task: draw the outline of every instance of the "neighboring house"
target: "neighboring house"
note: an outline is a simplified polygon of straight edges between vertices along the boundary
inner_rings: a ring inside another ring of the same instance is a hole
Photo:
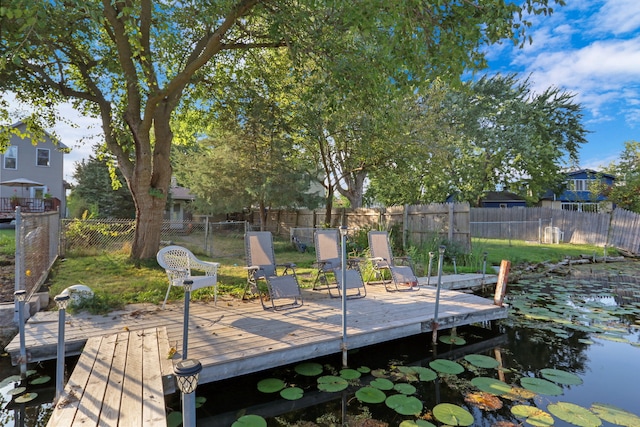
[[[165,219],[170,221],[171,227],[173,229],[181,229],[187,227],[186,222],[192,220],[192,212],[186,208],[195,198],[189,191],[187,188],[178,186],[175,177],[172,177],[169,191],[171,195],[172,205],[170,211],[165,211]]]
[[[484,194],[480,201],[480,207],[499,208],[526,207],[526,199],[514,193],[506,191],[489,191]]]
[[[607,201],[606,193],[615,183],[616,177],[612,175],[595,171],[590,169],[583,169],[567,173],[567,177],[565,189],[561,194],[557,195],[549,191],[540,201],[540,206],[567,210],[589,212],[602,212],[610,211],[613,207],[611,202]]]
[[[27,137],[23,138],[12,134],[7,150],[0,155],[0,182],[16,180],[29,180],[43,185],[34,185],[16,186],[0,185],[0,210],[5,214],[12,212],[17,200],[23,210],[40,212],[47,210],[59,209],[61,215],[65,214],[65,184],[63,178],[63,157],[69,148],[60,142],[55,142],[49,133],[45,133],[44,140],[38,142],[34,145],[32,139]],[[19,122],[12,126],[22,132],[26,131],[26,124]]]

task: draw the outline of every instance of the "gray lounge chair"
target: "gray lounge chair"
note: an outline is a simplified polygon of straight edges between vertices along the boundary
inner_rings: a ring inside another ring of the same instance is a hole
[[[330,297],[341,297],[342,277],[343,273],[342,268],[339,238],[339,231],[336,229],[320,229],[315,231],[316,265],[318,269],[313,289],[318,290],[324,287],[328,290]],[[349,259],[345,271],[346,294],[347,298],[361,298],[366,296],[366,290],[358,264],[359,260]]]
[[[393,282],[396,291],[419,290],[418,280],[413,271],[409,257],[393,257],[387,231],[369,231],[368,236],[369,246],[373,270],[371,275],[374,275],[383,282],[387,291],[394,291],[388,287]]]
[[[245,237],[245,247],[247,266],[247,283],[244,290],[243,299],[246,295],[248,288],[260,297],[261,304],[265,310],[281,310],[299,307],[303,305],[303,301],[295,270],[295,264],[276,264],[272,236],[271,232],[246,232]],[[278,275],[278,267],[283,269],[282,274]],[[264,300],[269,300],[271,305],[266,305]]]

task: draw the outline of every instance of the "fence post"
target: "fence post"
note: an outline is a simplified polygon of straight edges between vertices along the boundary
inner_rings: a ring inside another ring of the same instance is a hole
[[[408,224],[408,209],[409,205],[404,203],[403,208],[403,218],[402,231],[403,229],[402,236],[402,240],[403,250],[406,250],[407,246]]]
[[[15,211],[15,259],[14,264],[15,270],[15,279],[14,292],[25,290],[25,282],[23,274],[23,250],[24,252],[22,236],[22,220],[20,206],[16,206]],[[16,299],[14,310],[14,321],[17,323],[22,320],[19,316],[19,309],[17,300]]]

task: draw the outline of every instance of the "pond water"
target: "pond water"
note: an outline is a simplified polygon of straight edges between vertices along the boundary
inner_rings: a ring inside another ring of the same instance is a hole
[[[640,426],[640,285],[623,282],[608,284],[558,277],[522,281],[509,287],[507,301],[511,308],[509,318],[491,325],[476,325],[440,332],[438,345],[432,347],[430,334],[378,345],[348,353],[349,370],[341,371],[341,354],[257,374],[200,386],[196,394],[203,403],[197,410],[198,425],[213,426],[299,426],[422,426],[463,425],[503,427],[521,425]],[[10,382],[0,385],[0,426],[22,425],[35,426],[45,425],[53,395],[52,385],[40,385],[38,400],[18,405],[8,393],[19,384]],[[167,398],[170,425],[181,418],[179,398],[175,395]],[[41,372],[53,376],[54,366],[45,364],[36,368]],[[17,373],[15,368],[0,367],[4,376]],[[298,393],[295,400],[287,392]]]

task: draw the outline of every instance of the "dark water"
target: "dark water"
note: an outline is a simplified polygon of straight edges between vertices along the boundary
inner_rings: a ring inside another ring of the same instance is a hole
[[[363,404],[355,396],[355,392],[375,378],[369,371],[343,391],[334,393],[318,391],[316,377],[306,377],[295,373],[292,366],[230,380],[199,386],[197,396],[207,398],[205,405],[197,409],[198,425],[213,426],[230,426],[239,416],[257,413],[266,419],[268,426],[398,426],[402,421],[424,419],[436,425],[443,425],[432,418],[432,408],[441,402],[459,405],[474,416],[473,426],[531,425],[512,414],[511,409],[517,405],[533,406],[547,412],[549,403],[566,402],[588,409],[597,403],[610,405],[640,417],[640,288],[637,284],[620,282],[611,285],[564,278],[550,278],[511,285],[507,294],[511,309],[509,318],[493,324],[462,327],[454,331],[441,331],[440,335],[455,333],[466,340],[466,345],[439,344],[433,348],[430,334],[392,342],[350,352],[348,361],[351,368],[367,367],[373,370],[381,370],[395,382],[408,382],[417,388],[414,394],[424,405],[420,415],[400,415],[383,404]],[[561,385],[561,395],[538,394],[517,400],[500,397],[502,408],[493,410],[481,409],[464,401],[465,395],[478,391],[470,382],[474,377],[483,376],[499,379],[518,387],[523,377],[541,377],[541,369],[554,368],[577,375],[583,383],[575,385]],[[0,389],[0,426],[22,425],[31,426],[45,425],[53,395],[52,386],[41,387],[42,399],[39,404],[16,405],[6,393],[16,385],[12,384]],[[398,366],[426,366],[436,358],[458,361],[465,369],[463,373],[455,375],[440,374],[435,381],[422,381],[393,377]],[[303,399],[292,401],[282,399],[277,393],[267,394],[257,391],[257,382],[273,377],[304,389]],[[469,354],[487,355],[500,361],[502,369],[475,368],[463,358]],[[341,367],[341,354],[317,360],[323,367],[323,375],[337,374]],[[179,398],[174,395],[167,398],[168,413],[180,410]],[[3,377],[18,370],[7,366],[6,356],[2,361]],[[552,416],[556,426],[576,425]],[[53,365],[43,365],[35,368],[53,374]],[[26,409],[21,422],[14,422],[22,409]],[[638,417],[624,425],[640,425]],[[618,425],[602,420],[602,426]]]

